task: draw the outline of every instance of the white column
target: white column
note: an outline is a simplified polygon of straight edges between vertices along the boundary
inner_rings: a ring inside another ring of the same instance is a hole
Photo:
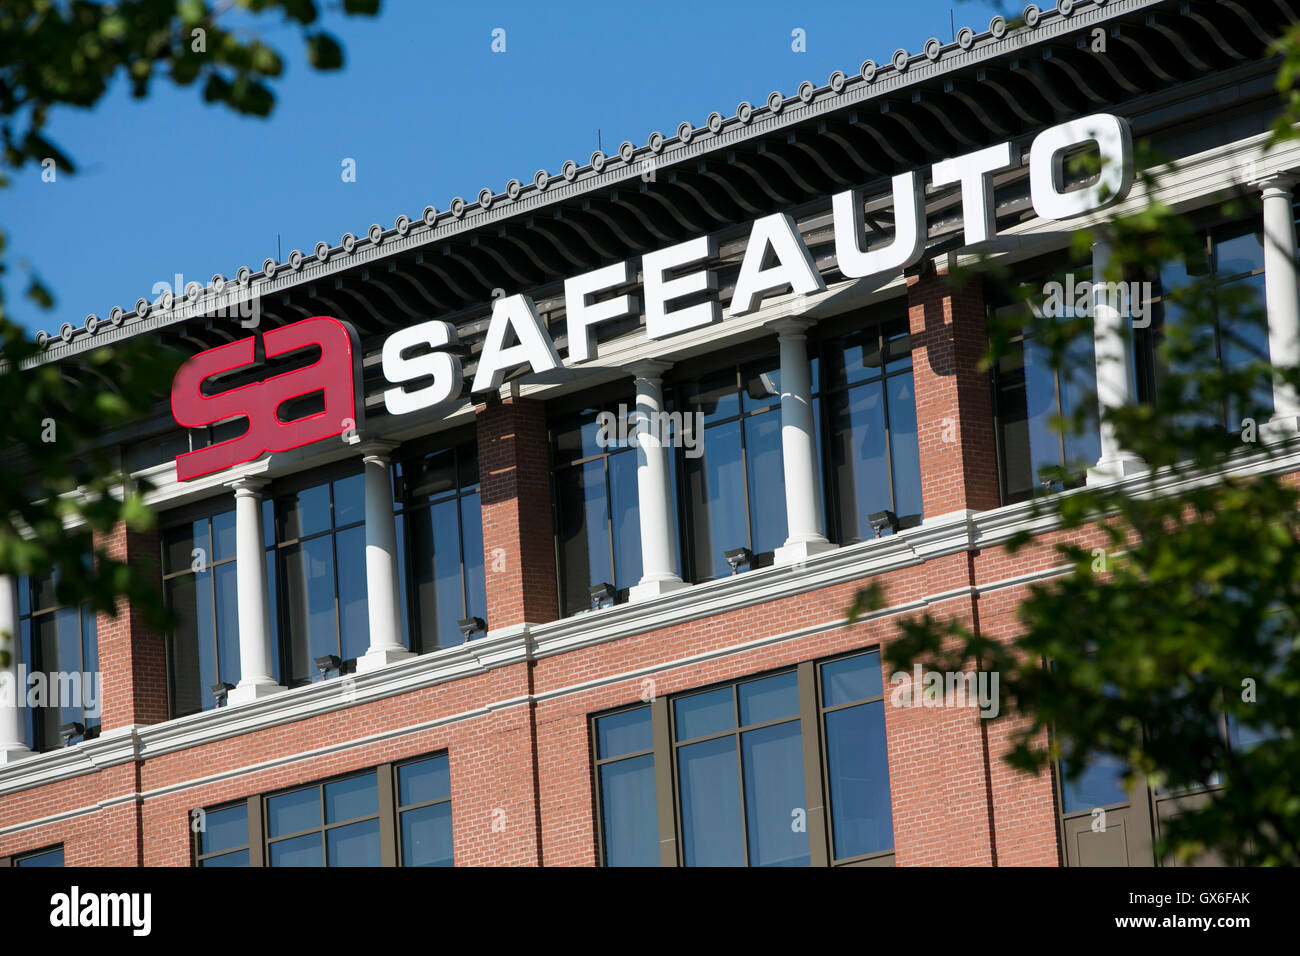
[[[25,688],[19,680],[19,657],[20,639],[17,582],[12,575],[0,575],[0,631],[8,634],[8,639],[0,638],[0,647],[9,652],[9,664],[0,671],[0,764],[4,764],[33,754],[25,744],[23,713],[20,705],[25,698]]]
[[[1107,290],[1107,272],[1113,251],[1109,238],[1097,237],[1092,243],[1092,303],[1097,394],[1100,416],[1100,437],[1101,455],[1095,467],[1089,470],[1086,482],[1093,485],[1110,481],[1146,470],[1146,465],[1135,453],[1121,448],[1112,424],[1104,420],[1107,410],[1134,405],[1135,397],[1132,381],[1131,332],[1123,327],[1129,318],[1120,314]]]
[[[373,670],[413,655],[402,645],[398,569],[398,557],[390,467],[394,442],[370,441],[361,446],[364,467],[365,499],[366,576],[370,639],[368,650],[357,662],[357,673]]]
[[[834,548],[824,534],[810,372],[805,333],[812,321],[791,316],[768,324],[779,334],[782,450],[788,535],[784,544],[775,551],[774,563],[778,565],[795,564],[805,561],[809,556]]]
[[[1290,173],[1278,173],[1259,182],[1263,203],[1264,252],[1269,359],[1274,368],[1295,370],[1300,364],[1300,289],[1297,272],[1297,246],[1292,209],[1292,190],[1297,177]],[[1267,430],[1273,438],[1300,433],[1300,399],[1291,385],[1275,377],[1273,388],[1275,410]]]
[[[227,705],[242,704],[285,690],[272,676],[272,634],[270,620],[262,511],[262,490],[268,482],[260,478],[242,478],[227,484],[234,490],[236,505],[236,568],[240,658],[240,681],[227,697]]]
[[[630,366],[635,379],[636,402],[634,432],[638,443],[637,479],[643,574],[639,582],[629,589],[629,601],[635,603],[686,586],[675,569],[672,503],[669,456],[671,449],[664,411],[662,376],[669,366],[665,363],[646,360]],[[703,435],[694,435],[695,441],[703,441]]]

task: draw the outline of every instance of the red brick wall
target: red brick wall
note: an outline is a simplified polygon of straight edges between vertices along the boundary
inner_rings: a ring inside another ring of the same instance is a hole
[[[559,617],[551,506],[551,471],[544,404],[526,400],[510,400],[477,408],[478,454],[481,495],[488,627],[494,629],[521,623],[543,623]]]
[[[922,272],[907,279],[920,464],[924,515],[933,516],[964,509],[983,510],[997,507],[1000,499],[989,374],[977,366],[988,345],[983,291],[978,277],[968,275],[960,287],[925,259]]]
[[[125,599],[119,599],[116,616],[101,613],[97,617],[98,654],[103,693],[101,727],[105,731],[134,724],[150,724],[165,721],[168,717],[165,637],[147,629],[139,611],[131,607]],[[97,538],[95,545],[113,559],[128,563],[137,579],[149,582],[161,592],[159,538],[155,531],[132,531],[120,522],[112,533]]]

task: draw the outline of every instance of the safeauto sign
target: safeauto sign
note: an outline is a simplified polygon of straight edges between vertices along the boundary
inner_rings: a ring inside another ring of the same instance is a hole
[[[338,317],[317,316],[263,333],[263,348],[268,359],[315,345],[321,357],[311,365],[207,396],[204,382],[255,363],[255,336],[199,353],[183,365],[174,379],[171,402],[175,421],[184,427],[201,427],[244,417],[249,423],[244,435],[177,457],[177,478],[184,481],[335,436],[360,426],[360,355],[356,333]],[[646,337],[656,341],[722,321],[724,308],[717,298],[674,308],[681,299],[717,290],[717,281],[709,266],[717,255],[717,237],[705,235],[642,255],[640,294],[607,295],[634,280],[633,260],[622,261],[564,281],[569,366],[581,365],[594,359],[593,332],[599,324],[643,314]],[[1089,213],[1127,195],[1133,176],[1131,132],[1124,118],[1098,113],[1047,129],[1034,138],[1029,156],[1032,207],[1039,218],[1058,221]],[[463,394],[463,376],[454,324],[436,319],[392,332],[383,344],[384,404],[390,415],[401,415],[450,402]],[[915,264],[923,254],[926,234],[922,174],[915,170],[892,177],[895,236],[889,244],[864,251],[863,194],[851,189],[832,196],[835,255],[839,271],[848,279],[882,277]],[[790,214],[776,213],[753,222],[726,318],[756,311],[765,297],[788,288],[800,296],[824,292],[825,284]],[[530,296],[518,294],[495,300],[470,393],[498,390],[506,374],[525,365],[535,374],[561,368],[561,360]],[[934,164],[929,171],[932,186],[961,185],[965,245],[981,244],[996,235],[991,175],[1020,165],[1017,147],[1008,142]],[[1098,181],[1084,188],[1064,191],[1058,170],[1063,153],[1094,143],[1103,161]],[[280,419],[280,407],[291,399],[323,394],[323,411],[288,421]],[[507,347],[512,331],[517,343]]]

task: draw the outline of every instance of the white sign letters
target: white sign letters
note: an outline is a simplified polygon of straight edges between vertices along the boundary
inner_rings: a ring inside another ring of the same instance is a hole
[[[591,362],[596,356],[595,327],[643,312],[646,337],[656,341],[722,321],[717,276],[709,267],[718,254],[717,236],[705,235],[642,255],[640,265],[641,298],[625,290],[638,276],[631,261],[618,262],[564,281],[569,365]],[[1133,149],[1129,124],[1117,115],[1095,114],[1049,128],[1035,137],[1030,150],[1030,185],[1033,208],[1040,219],[1063,220],[1090,213],[1126,196],[1133,180]],[[927,235],[922,174],[912,171],[892,177],[893,239],[865,249],[864,197],[859,190],[847,190],[831,197],[836,266],[845,278],[887,277],[916,263],[923,254]],[[391,333],[382,350],[382,370],[390,386],[384,393],[385,406],[394,416],[436,406],[460,397],[463,387],[460,355],[447,350],[457,345],[456,329],[448,322],[430,321]],[[743,316],[759,309],[766,297],[787,291],[804,296],[824,292],[827,287],[791,215],[781,212],[754,220],[726,315]],[[495,299],[471,393],[498,390],[507,374],[525,366],[534,374],[559,369],[563,363],[530,297],[519,294]],[[960,185],[965,244],[974,246],[997,237],[992,177],[1021,163],[1016,145],[1006,142],[933,164],[929,181],[935,186]],[[1063,159],[1068,152],[1091,146],[1101,155],[1101,173],[1093,183],[1066,191]]]

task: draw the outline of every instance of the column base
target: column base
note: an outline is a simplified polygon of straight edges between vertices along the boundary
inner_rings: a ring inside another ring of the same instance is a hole
[[[397,648],[382,648],[369,650],[356,660],[356,674],[364,673],[376,670],[396,662],[415,656],[414,654],[402,647]]]
[[[1300,416],[1290,415],[1286,416],[1274,416],[1260,426],[1259,431],[1261,439],[1267,442],[1281,442],[1290,440],[1300,437]]]
[[[1143,473],[1149,470],[1147,464],[1141,459],[1132,455],[1110,457],[1102,457],[1095,467],[1088,469],[1086,481],[1087,486],[1095,486],[1119,480],[1126,477]]]
[[[235,706],[248,703],[286,691],[287,687],[273,683],[251,683],[247,684],[242,683],[230,690],[227,695],[227,706]]]
[[[637,603],[652,599],[666,593],[688,587],[687,583],[675,575],[669,577],[649,579],[644,578],[637,584],[629,588],[628,603]]]
[[[24,746],[0,746],[0,765],[3,765],[16,762],[25,758],[35,756],[35,752]]]
[[[784,566],[802,564],[814,555],[833,550],[838,547],[823,537],[816,537],[799,540],[789,540],[774,551],[773,564],[777,566]]]

